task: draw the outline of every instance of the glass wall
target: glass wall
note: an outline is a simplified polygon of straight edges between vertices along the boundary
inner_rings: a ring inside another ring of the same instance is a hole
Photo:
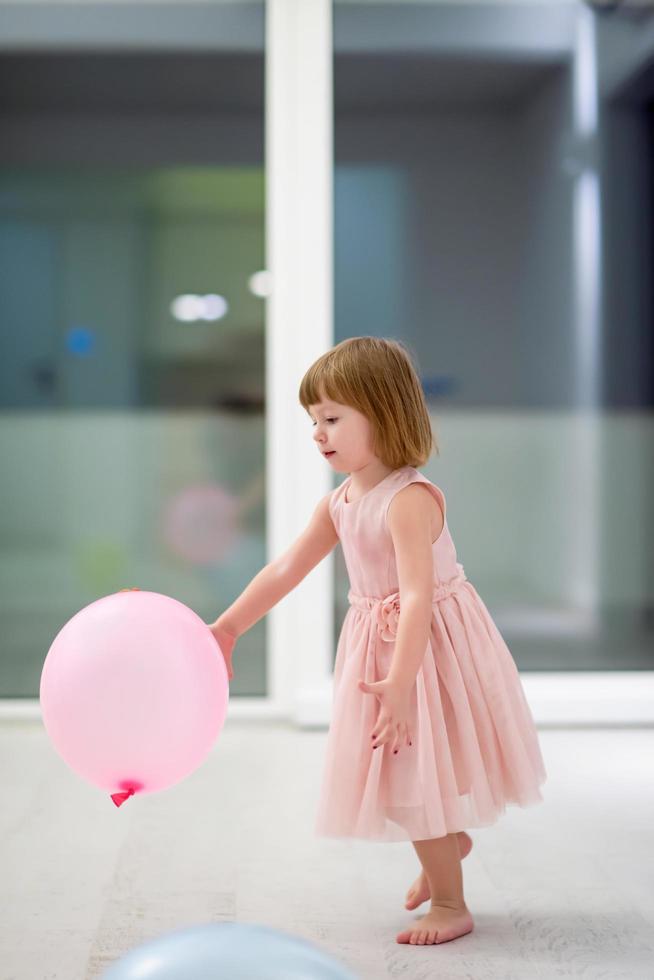
[[[419,368],[440,450],[422,470],[447,495],[449,528],[465,572],[489,607],[521,670],[640,670],[654,666],[652,507],[653,488],[651,234],[652,112],[654,41],[651,12],[637,15],[650,34],[634,30],[635,12],[600,17],[581,2],[541,4],[358,3],[339,0],[334,5],[335,147],[335,341],[363,333],[393,337],[409,345]],[[336,639],[347,608],[347,578],[340,546],[335,552]]]
[[[230,604],[265,562],[264,311],[267,285],[264,267],[263,68],[264,3],[245,10],[238,52],[212,39],[210,52],[22,52],[3,55],[0,160],[0,528],[0,697],[37,697],[42,663],[55,634],[82,606],[122,588],[136,587],[174,596],[210,623]],[[244,635],[232,695],[266,693],[264,620]]]

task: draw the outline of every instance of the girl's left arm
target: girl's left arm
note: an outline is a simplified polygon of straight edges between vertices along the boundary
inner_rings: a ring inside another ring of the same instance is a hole
[[[421,484],[410,484],[393,497],[387,514],[388,526],[393,540],[399,583],[400,609],[394,653],[386,680],[395,687],[408,692],[412,688],[426,652],[431,626],[434,574],[431,519],[433,509],[431,492]]]

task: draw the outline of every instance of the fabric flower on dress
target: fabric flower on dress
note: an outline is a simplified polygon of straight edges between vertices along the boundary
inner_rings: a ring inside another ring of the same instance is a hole
[[[399,591],[382,598],[375,596],[360,595],[349,589],[347,598],[351,606],[365,613],[371,614],[374,618],[379,637],[386,642],[392,642],[396,640],[399,626],[400,602],[400,595]],[[467,579],[462,564],[457,562],[457,574],[448,581],[435,582],[432,597],[433,602],[438,602],[447,598],[458,591]]]
[[[379,603],[378,612],[378,631],[382,640],[389,642],[395,641],[397,635],[399,624],[400,602],[399,591],[387,597]]]

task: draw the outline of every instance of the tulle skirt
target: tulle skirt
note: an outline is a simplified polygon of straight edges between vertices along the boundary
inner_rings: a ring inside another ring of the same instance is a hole
[[[402,744],[396,756],[389,742],[373,751],[371,736],[379,713],[380,699],[359,689],[358,680],[373,682],[386,678],[396,643],[381,638],[379,609],[383,599],[349,606],[339,639],[335,664],[332,718],[328,734],[315,829],[317,836],[359,838],[379,841],[424,840],[463,830],[494,824],[509,804],[526,807],[543,801],[539,788],[547,778],[534,723],[513,658],[482,599],[467,579],[452,592],[434,600],[429,642],[411,694],[410,727],[412,746]]]

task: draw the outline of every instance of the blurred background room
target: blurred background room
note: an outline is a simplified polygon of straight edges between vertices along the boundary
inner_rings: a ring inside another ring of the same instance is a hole
[[[81,19],[74,4],[2,4],[0,192],[0,505],[0,695],[24,706],[36,697],[44,650],[75,609],[128,585],[174,595],[210,621],[228,606],[262,565],[284,549],[311,513],[316,481],[328,489],[343,477],[322,472],[302,423],[288,452],[285,413],[303,414],[296,397],[301,372],[325,348],[357,333],[396,337],[409,345],[417,360],[441,451],[423,470],[452,499],[449,516],[460,558],[492,610],[522,671],[556,677],[648,671],[652,666],[652,334],[651,323],[652,11],[631,4],[336,2],[333,6],[333,105],[323,143],[333,142],[333,173],[304,188],[265,180],[265,12],[263,3],[167,4],[155,23],[147,3],[126,5],[84,4]],[[290,282],[272,310],[284,324],[265,333],[274,246],[293,248],[301,233],[279,227],[266,229],[296,189],[325,218],[324,190],[333,200],[332,314]],[[293,700],[275,664],[288,657],[281,634],[260,621],[241,639],[232,696],[244,712],[293,713]],[[331,654],[308,672],[309,687],[324,698],[348,588],[339,548],[316,573]],[[269,619],[301,602],[302,585]],[[275,113],[274,63],[269,66],[269,109]],[[286,522],[272,500],[290,501]],[[278,388],[287,406],[274,414]]]

